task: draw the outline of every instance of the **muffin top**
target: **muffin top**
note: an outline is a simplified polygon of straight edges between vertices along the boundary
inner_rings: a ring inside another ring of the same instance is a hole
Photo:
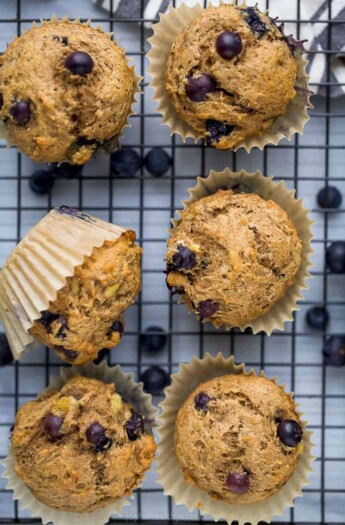
[[[302,429],[291,397],[286,394],[283,389],[270,380],[252,375],[242,375],[225,375],[200,384],[188,398],[180,409],[176,420],[174,440],[175,452],[186,481],[208,492],[213,498],[232,503],[251,503],[266,499],[280,489],[288,480],[293,472],[302,449]]]
[[[135,300],[141,285],[141,272],[140,268],[141,248],[134,244],[135,238],[135,233],[129,229],[114,241],[105,241],[101,247],[95,248],[90,256],[86,257],[82,265],[76,267],[73,277],[67,277],[65,286],[57,292],[57,297],[34,323],[29,332],[45,345],[54,349],[60,358],[70,363],[80,365],[93,360],[97,357],[99,351],[104,348],[111,348],[120,342],[124,329],[122,314]]]
[[[155,452],[154,438],[144,430],[144,419],[116,392],[114,384],[105,384],[97,380],[76,376],[67,382],[60,391],[38,396],[37,400],[26,403],[18,411],[12,436],[12,447],[15,470],[18,476],[27,486],[39,501],[57,510],[73,512],[90,512],[130,493],[138,484],[145,472],[149,468]]]
[[[181,294],[182,299],[203,319],[208,319],[216,326],[224,325],[238,327],[243,327],[269,310],[284,294],[287,289],[294,281],[300,265],[302,244],[293,225],[286,212],[273,201],[264,199],[259,195],[251,193],[236,193],[232,190],[220,190],[214,194],[204,197],[190,205],[181,215],[181,219],[173,230],[168,242],[167,259],[167,285],[173,292]]]
[[[217,7],[210,6],[193,19],[177,37],[171,49],[166,68],[166,88],[175,109],[182,119],[206,139],[208,144],[220,149],[231,149],[249,137],[263,135],[271,126],[276,118],[285,113],[286,107],[296,94],[294,87],[297,76],[297,64],[289,41],[271,18],[260,12],[256,7],[239,6],[224,4]]]
[[[63,20],[47,23],[33,28],[12,42],[0,57],[0,117],[6,125],[11,141],[29,157],[37,162],[59,162],[66,161],[72,164],[83,164],[89,160],[98,147],[112,144],[120,133],[129,114],[133,96],[133,70],[128,66],[124,51],[105,33],[89,26]]]

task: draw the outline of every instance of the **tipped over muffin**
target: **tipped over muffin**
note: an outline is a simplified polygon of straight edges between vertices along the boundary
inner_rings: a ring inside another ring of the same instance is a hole
[[[141,271],[140,266],[141,248],[135,244],[135,232],[128,230],[118,238],[112,241],[105,241],[101,247],[95,248],[90,256],[86,257],[83,263],[75,268],[74,275],[66,279],[66,283],[63,288],[57,291],[56,299],[50,302],[48,309],[42,312],[40,318],[35,321],[29,333],[47,346],[53,348],[61,359],[70,363],[79,365],[96,359],[100,350],[104,348],[111,348],[119,343],[124,331],[124,322],[122,314],[135,300],[141,286]]]

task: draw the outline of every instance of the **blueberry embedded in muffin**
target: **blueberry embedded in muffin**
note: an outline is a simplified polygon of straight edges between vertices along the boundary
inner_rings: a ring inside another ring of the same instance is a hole
[[[291,397],[280,387],[268,379],[252,375],[232,374],[215,378],[201,384],[192,392],[179,410],[175,423],[174,444],[175,453],[183,474],[187,482],[211,494],[212,498],[229,503],[252,503],[262,501],[274,494],[288,481],[295,471],[299,457],[303,450],[303,429]]]
[[[68,381],[60,390],[46,393],[35,400],[25,404],[18,411],[12,435],[12,449],[16,474],[25,484],[37,499],[55,510],[80,513],[89,512],[107,505],[115,500],[131,493],[138,484],[151,464],[155,451],[155,445],[152,435],[146,431],[144,417],[133,409],[116,391],[114,384],[105,384],[100,381],[76,376]]]
[[[166,89],[174,108],[181,118],[199,135],[203,136],[208,145],[221,149],[232,149],[250,137],[262,136],[270,129],[276,118],[284,114],[288,104],[296,96],[295,85],[297,78],[297,64],[290,39],[284,35],[283,28],[256,7],[239,6],[224,4],[205,9],[189,23],[177,37],[173,43],[166,67]]]
[[[90,256],[85,258],[84,262],[79,266],[75,268],[74,275],[67,278],[65,286],[57,292],[57,298],[50,303],[46,311],[41,312],[41,317],[34,322],[34,326],[30,330],[30,334],[39,340],[45,345],[54,349],[56,353],[62,360],[78,365],[94,360],[102,349],[111,348],[120,342],[124,332],[124,326],[123,313],[134,301],[141,285],[140,264],[141,248],[135,244],[135,232],[128,231],[113,241],[106,241],[100,248],[95,248]],[[68,208],[67,213],[81,213],[80,219],[87,221],[93,220],[87,214]]]

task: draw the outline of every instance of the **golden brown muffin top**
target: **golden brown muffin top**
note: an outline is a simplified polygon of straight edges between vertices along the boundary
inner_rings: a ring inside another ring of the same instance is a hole
[[[181,295],[182,299],[204,319],[208,319],[216,326],[226,325],[242,327],[265,313],[283,296],[287,289],[294,281],[300,265],[302,244],[292,222],[285,211],[273,201],[264,199],[255,193],[236,193],[232,190],[220,190],[214,194],[204,197],[190,205],[181,215],[181,219],[174,229],[168,241],[167,260],[167,285]]]
[[[83,164],[89,160],[96,149],[108,141],[112,142],[120,133],[129,113],[133,94],[133,73],[127,62],[124,51],[101,30],[68,21],[57,21],[34,27],[11,43],[0,58],[0,91],[3,101],[0,117],[5,122],[12,141],[28,156],[37,162],[56,162],[67,161],[73,164]],[[75,52],[87,54],[89,58],[79,57],[88,73],[76,74],[66,66],[66,61]],[[20,117],[16,116],[18,112],[18,102],[27,106],[19,108]],[[89,72],[90,59],[92,68]]]
[[[262,377],[241,375],[225,375],[200,384],[184,403],[178,413],[175,426],[175,452],[186,481],[208,492],[215,498],[231,503],[253,503],[267,498],[280,489],[288,480],[293,472],[302,449],[302,429],[291,398],[283,390],[272,381]],[[286,427],[288,420],[293,422],[295,433]],[[283,439],[295,446],[287,446],[278,435],[278,428]]]
[[[296,94],[294,87],[297,75],[297,63],[287,40],[274,21],[255,7],[239,6],[223,4],[217,7],[210,6],[193,19],[176,38],[167,62],[166,75],[166,88],[175,109],[184,120],[207,140],[209,144],[221,149],[231,149],[248,137],[263,135],[271,126],[276,118],[285,113],[286,107]]]
[[[69,380],[59,391],[38,396],[37,400],[26,403],[18,411],[12,436],[12,448],[16,473],[39,501],[57,510],[73,512],[90,512],[130,493],[136,487],[151,463],[155,452],[155,444],[152,436],[144,430],[144,420],[116,391],[114,384],[105,384],[97,380],[77,376]]]

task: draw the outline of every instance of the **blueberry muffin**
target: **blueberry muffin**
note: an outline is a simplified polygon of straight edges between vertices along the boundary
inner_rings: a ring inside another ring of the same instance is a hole
[[[30,330],[31,335],[39,340],[45,345],[54,349],[58,356],[63,360],[73,364],[80,365],[93,360],[97,358],[98,352],[104,348],[111,348],[120,342],[124,329],[123,313],[135,300],[141,285],[141,272],[140,268],[141,248],[135,244],[135,232],[128,230],[117,239],[113,241],[105,241],[101,247],[95,248],[90,256],[85,258],[84,263],[75,268],[74,275],[67,278],[65,286],[57,292],[57,298],[49,304],[49,308],[41,313],[41,317],[35,321],[33,326]]]
[[[278,27],[273,19],[258,10],[256,6],[222,4],[217,7],[212,6],[204,10],[189,23],[174,41],[166,66],[166,90],[177,113],[190,126],[212,146],[221,149],[233,149],[248,138],[262,136],[270,129],[276,118],[284,114],[288,104],[296,96],[297,63],[294,53],[294,40],[283,35],[282,26]]]
[[[167,260],[167,284],[173,293],[179,293],[183,301],[203,320],[209,320],[217,327],[223,325],[243,328],[251,322],[266,313],[285,293],[290,285],[294,283],[301,261],[302,244],[294,225],[284,210],[273,201],[265,199],[254,193],[243,193],[229,189],[216,192],[190,204],[188,208],[181,213],[181,219],[174,228],[168,241]]]
[[[231,374],[215,378],[199,385],[180,408],[175,424],[174,445],[175,451],[180,467],[187,482],[207,492],[215,499],[230,503],[255,503],[266,499],[278,491],[289,479],[293,473],[303,448],[302,440],[303,431],[291,397],[280,387],[270,380],[252,375],[235,375]]]
[[[39,395],[36,400],[24,404],[17,413],[12,434],[12,449],[15,472],[38,500],[56,510],[81,513],[93,511],[129,494],[139,483],[150,466],[155,452],[155,444],[152,435],[145,431],[145,424],[143,416],[136,412],[130,404],[126,403],[116,391],[114,384],[105,384],[97,380],[76,376],[68,381],[61,390]]]
[[[133,69],[128,66],[124,51],[101,30],[65,20],[53,21],[31,29],[11,43],[0,57],[0,118],[5,124],[11,141],[30,158],[37,162],[61,162],[66,161],[72,164],[85,164],[99,147],[115,145],[129,114],[134,92]]]

